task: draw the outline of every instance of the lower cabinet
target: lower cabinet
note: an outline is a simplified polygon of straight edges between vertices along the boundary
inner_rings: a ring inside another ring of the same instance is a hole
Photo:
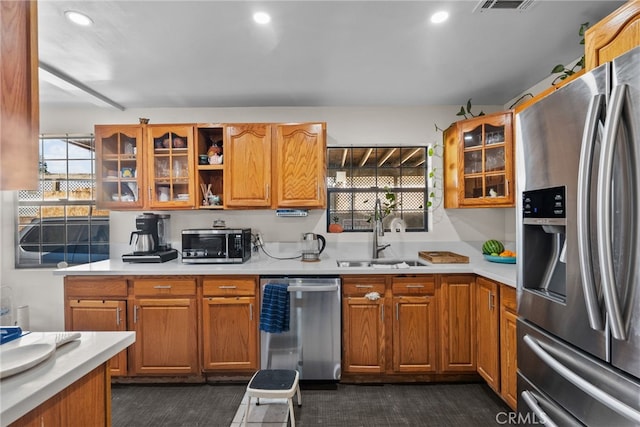
[[[515,410],[517,405],[517,335],[516,331],[517,313],[516,290],[505,285],[501,285],[500,290],[500,349],[501,371],[501,397],[508,403],[511,408]]]
[[[9,425],[13,427],[69,426],[111,426],[111,399],[110,378],[106,363],[101,365],[25,415]]]
[[[371,275],[369,276],[343,276],[342,292],[343,318],[343,373],[348,374],[398,374],[405,373],[422,374],[435,373],[437,369],[437,335],[436,320],[435,275],[405,276]]]
[[[259,310],[257,303],[257,278],[253,277],[220,277],[203,279],[202,317],[203,347],[203,370],[228,371],[255,371],[258,367],[258,332]]]
[[[475,317],[476,295],[475,275],[441,275],[437,292],[440,348],[440,370],[444,373],[455,373],[476,372],[476,321]]]
[[[127,289],[127,281],[122,278],[113,278],[65,277],[65,330],[70,331],[127,331],[126,303]],[[127,350],[124,350],[110,360],[110,372],[112,376],[127,376]]]
[[[342,364],[344,373],[372,373],[379,374],[385,372],[385,351],[386,323],[385,319],[386,283],[384,276],[355,277],[343,277],[342,291],[343,295],[342,301],[343,321],[343,359]]]
[[[198,356],[198,338],[196,296],[196,279],[149,278],[133,281],[133,298],[130,316],[133,329],[136,333],[136,343],[132,346],[134,375],[154,375],[199,374]]]
[[[480,277],[476,279],[477,287],[476,317],[477,329],[477,371],[487,382],[490,387],[499,393],[500,389],[500,370],[499,347],[499,284],[495,282]]]
[[[435,283],[434,276],[400,277],[392,279],[393,311],[392,315],[393,353],[393,372],[401,372],[429,373],[435,372],[437,367],[436,359],[436,322]]]

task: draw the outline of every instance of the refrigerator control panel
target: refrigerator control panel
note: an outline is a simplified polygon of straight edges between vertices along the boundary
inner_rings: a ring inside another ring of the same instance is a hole
[[[565,201],[565,194],[566,190],[564,186],[527,191],[523,191],[523,218],[542,219],[564,219],[566,216]]]

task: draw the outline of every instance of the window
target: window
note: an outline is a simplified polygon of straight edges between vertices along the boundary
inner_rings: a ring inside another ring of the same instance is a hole
[[[327,223],[339,223],[345,231],[372,231],[374,206],[377,198],[381,200],[383,212],[383,226],[388,230],[392,221],[396,218],[403,219],[407,231],[427,231],[427,211],[428,213],[426,162],[427,156],[426,147],[331,147],[327,149],[328,168],[327,173],[327,190],[328,194]]]
[[[28,190],[18,191],[15,263],[17,267],[52,267],[63,261],[71,265],[109,259],[109,221],[108,212],[95,209],[95,149],[93,136],[42,136],[39,141],[39,189],[34,191]]]

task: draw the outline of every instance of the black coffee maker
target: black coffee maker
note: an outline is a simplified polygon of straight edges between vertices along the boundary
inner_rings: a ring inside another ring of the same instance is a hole
[[[123,262],[141,262],[152,263],[163,262],[177,258],[177,251],[174,249],[170,249],[170,245],[167,242],[167,221],[168,215],[161,216],[153,213],[144,213],[136,217],[136,230],[131,232],[130,243],[133,247],[132,253],[122,255]],[[159,222],[162,221],[162,231],[163,235],[161,240],[159,233]]]
[[[130,245],[134,243],[134,235],[136,238],[134,248],[134,254],[141,255],[147,255],[157,252],[159,239],[158,236],[158,215],[151,213],[144,213],[136,217],[136,231],[131,232],[130,241]]]

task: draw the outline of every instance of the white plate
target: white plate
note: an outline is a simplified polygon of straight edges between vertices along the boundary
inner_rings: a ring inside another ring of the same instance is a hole
[[[56,348],[54,342],[40,342],[16,347],[4,350],[0,349],[0,378],[4,378],[24,371],[40,363],[50,357]]]

